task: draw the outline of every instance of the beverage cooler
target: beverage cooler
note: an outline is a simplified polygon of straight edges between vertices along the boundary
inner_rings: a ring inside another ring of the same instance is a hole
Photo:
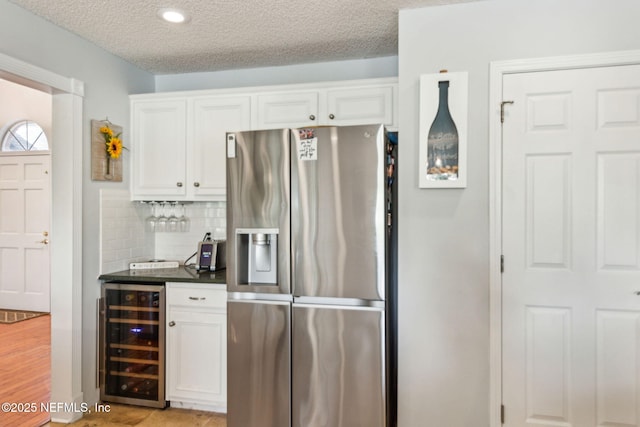
[[[165,407],[165,344],[164,340],[165,306],[164,286],[139,284],[105,283],[102,286],[102,296],[100,300],[100,354],[99,368],[101,399],[106,402],[125,403],[160,408]]]

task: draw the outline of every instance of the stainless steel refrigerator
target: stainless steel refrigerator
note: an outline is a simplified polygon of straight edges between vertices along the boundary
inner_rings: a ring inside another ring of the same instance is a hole
[[[392,218],[394,203],[393,189],[394,145],[387,139],[383,125],[256,131],[227,134],[227,177],[228,389],[228,427],[389,427],[395,425],[396,376],[395,236]]]

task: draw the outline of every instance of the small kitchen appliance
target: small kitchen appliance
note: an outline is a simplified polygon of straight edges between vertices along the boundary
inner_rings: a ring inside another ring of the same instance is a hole
[[[196,256],[196,263],[195,268],[199,271],[207,270],[210,271],[217,271],[226,268],[226,241],[222,240],[206,240],[204,241],[198,242],[198,248]]]

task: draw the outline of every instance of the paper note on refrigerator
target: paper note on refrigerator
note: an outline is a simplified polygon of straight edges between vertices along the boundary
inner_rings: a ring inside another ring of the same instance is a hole
[[[304,161],[313,161],[317,160],[317,137],[307,139],[302,139],[298,141],[297,147],[298,155],[298,159]]]

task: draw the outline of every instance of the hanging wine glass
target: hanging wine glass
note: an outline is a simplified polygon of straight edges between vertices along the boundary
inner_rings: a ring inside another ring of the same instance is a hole
[[[149,202],[150,210],[150,214],[149,216],[145,218],[145,227],[146,231],[151,232],[157,231],[156,230],[157,218],[155,210],[156,210],[157,204],[156,202],[152,201],[153,202]]]
[[[180,217],[179,218],[179,229],[181,232],[185,232],[189,231],[190,225],[190,221],[188,217],[186,215],[186,208],[184,204],[180,204],[181,212],[182,213]]]
[[[166,202],[160,202],[160,211],[159,209],[160,214],[158,217],[156,225],[156,231],[159,232],[165,232],[167,229],[167,223],[168,219],[165,214],[166,204]]]
[[[167,231],[171,232],[175,232],[178,231],[178,225],[179,221],[177,216],[176,215],[176,211],[178,203],[179,202],[172,202],[171,205],[171,213],[167,221]]]

